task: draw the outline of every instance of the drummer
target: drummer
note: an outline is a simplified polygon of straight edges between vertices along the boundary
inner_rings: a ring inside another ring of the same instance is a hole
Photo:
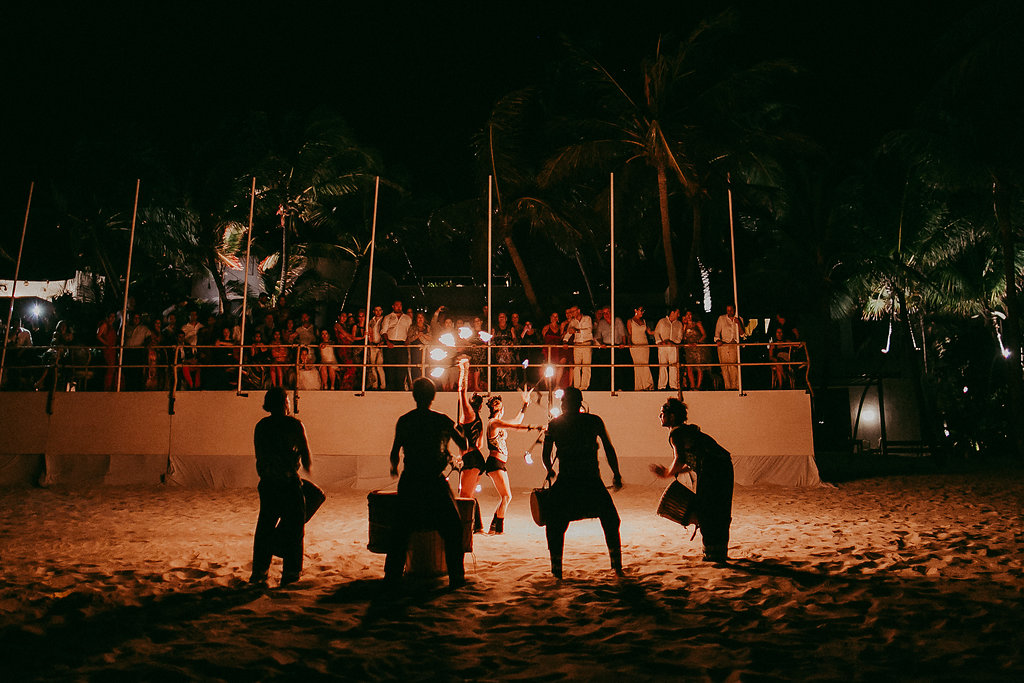
[[[582,411],[582,392],[573,386],[564,390],[562,401],[562,414],[549,423],[544,442],[542,456],[549,480],[554,476],[553,449],[558,462],[558,476],[551,488],[550,503],[546,532],[553,576],[562,579],[562,559],[565,533],[571,521],[593,518],[599,518],[604,532],[613,570],[619,575],[623,575],[619,527],[620,521],[613,501],[602,481],[597,457],[598,439],[603,444],[604,452],[613,475],[613,488],[617,491],[623,487],[616,454],[600,417]]]
[[[451,439],[461,448],[465,448],[465,439],[456,429],[453,420],[444,414],[429,409],[437,390],[428,378],[420,377],[412,383],[412,394],[417,407],[397,420],[394,442],[390,454],[391,476],[398,476],[400,453],[404,453],[403,469],[398,485],[398,519],[395,524],[392,545],[388,550],[385,562],[385,582],[396,585],[403,576],[410,533],[415,530],[436,529],[443,537],[450,588],[465,586],[462,529],[460,517],[450,488],[442,473],[451,459],[446,446]]]
[[[663,406],[660,415],[662,426],[670,429],[669,440],[674,458],[670,467],[654,463],[650,468],[655,475],[662,478],[675,477],[683,473],[692,473],[696,479],[696,512],[703,542],[704,560],[717,563],[727,562],[734,474],[730,453],[694,424],[687,424],[687,406],[677,398],[669,398]]]

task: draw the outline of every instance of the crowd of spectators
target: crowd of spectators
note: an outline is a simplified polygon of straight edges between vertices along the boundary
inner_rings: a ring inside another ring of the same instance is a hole
[[[441,305],[431,313],[405,308],[402,301],[373,306],[368,319],[365,309],[341,312],[317,326],[309,310],[293,310],[284,295],[274,303],[263,293],[248,309],[244,327],[237,315],[202,313],[201,308],[186,299],[157,314],[137,311],[130,300],[124,325],[120,311],[108,312],[93,329],[76,331],[64,321],[57,323],[48,345],[35,345],[31,332],[16,319],[11,331],[4,380],[4,389],[203,390],[258,389],[278,386],[306,390],[406,390],[417,377],[430,376],[441,390],[455,390],[458,372],[454,361],[465,354],[470,360],[469,391],[519,391],[525,386],[611,390],[649,390],[737,389],[738,379],[738,343],[749,341],[753,330],[728,307],[712,328],[706,327],[699,312],[670,306],[652,326],[639,305],[625,322],[604,306],[590,314],[576,306],[550,313],[542,326],[516,311],[497,311],[492,329],[486,330],[487,311],[461,316]],[[781,314],[771,322],[761,359],[770,372],[771,388],[799,388],[806,358],[798,331]]]

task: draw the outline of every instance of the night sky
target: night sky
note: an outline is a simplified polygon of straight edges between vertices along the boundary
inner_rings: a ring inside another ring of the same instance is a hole
[[[15,250],[29,180],[44,183],[59,173],[77,142],[99,140],[114,147],[127,136],[145,138],[170,157],[234,112],[264,111],[273,116],[327,107],[348,120],[359,142],[381,151],[387,170],[406,179],[412,190],[451,202],[478,194],[469,143],[499,96],[539,80],[564,53],[565,39],[588,51],[634,88],[636,67],[661,35],[685,37],[697,21],[735,3],[707,2],[634,4],[498,2],[448,3],[277,3],[74,3],[39,2],[4,8],[3,70],[5,92],[3,246]],[[887,130],[909,124],[934,62],[936,38],[954,26],[959,11],[949,2],[771,3],[739,3],[744,22],[757,28],[748,49],[766,58],[787,57],[804,68],[795,95],[807,131],[841,156],[864,152]],[[125,177],[127,202],[135,184]]]

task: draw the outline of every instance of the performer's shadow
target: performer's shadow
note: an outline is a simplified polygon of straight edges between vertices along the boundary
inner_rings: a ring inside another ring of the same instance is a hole
[[[337,605],[352,605],[367,604],[366,611],[359,625],[353,630],[359,630],[371,627],[380,620],[391,621],[404,619],[410,610],[428,605],[435,600],[450,593],[446,580],[440,579],[427,579],[405,578],[400,584],[389,584],[381,579],[360,579],[341,584],[332,592],[320,598],[319,602]]]

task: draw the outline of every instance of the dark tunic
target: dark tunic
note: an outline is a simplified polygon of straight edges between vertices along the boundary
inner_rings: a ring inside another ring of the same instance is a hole
[[[601,478],[597,455],[598,449],[597,437],[604,429],[603,422],[598,416],[585,413],[576,413],[559,416],[549,423],[546,439],[555,445],[558,467],[558,477],[552,486],[551,511],[552,518],[568,521],[596,518],[609,514],[616,514],[613,501]]]
[[[461,447],[465,447],[465,440],[448,416],[426,409],[418,408],[401,416],[396,424],[395,446],[401,449],[404,465],[398,485],[398,497],[399,519],[394,530],[395,536],[385,562],[385,576],[391,579],[399,578],[403,573],[410,532],[420,529],[437,529],[445,542],[445,557],[450,580],[462,580],[463,574],[462,532],[461,522],[452,492],[443,473],[451,458],[447,446],[452,439]]]
[[[284,562],[283,572],[286,577],[296,578],[301,571],[305,514],[305,505],[298,473],[300,462],[308,462],[309,451],[303,426],[297,418],[283,415],[272,415],[261,419],[254,431],[254,444],[259,481],[260,511],[254,538],[253,561],[253,575],[266,575],[276,546],[280,549]]]
[[[712,438],[700,430],[696,425],[684,424],[671,430],[669,438],[683,462],[693,469],[696,476],[696,510],[705,550],[723,552],[728,545],[734,477],[731,455]]]

